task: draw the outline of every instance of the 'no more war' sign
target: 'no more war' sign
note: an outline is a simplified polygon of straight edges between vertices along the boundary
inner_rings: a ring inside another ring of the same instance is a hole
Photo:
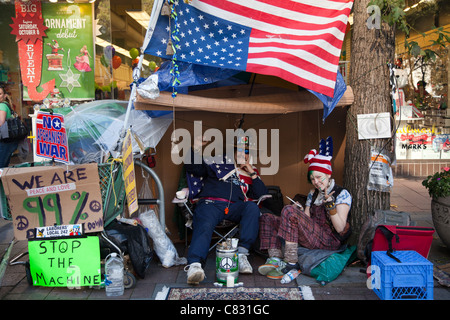
[[[59,114],[39,111],[37,115],[36,120],[36,155],[45,158],[68,164],[69,162],[69,158],[68,145],[66,131],[64,124],[64,116]]]
[[[14,234],[17,240],[24,240],[35,237],[35,228],[55,225],[83,224],[85,233],[99,232],[103,230],[103,214],[101,193],[99,179],[98,167],[96,163],[92,164],[25,167],[9,167],[4,169],[1,178],[11,211],[14,228]]]

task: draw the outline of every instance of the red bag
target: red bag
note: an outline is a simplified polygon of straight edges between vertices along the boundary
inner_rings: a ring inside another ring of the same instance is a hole
[[[386,251],[389,256],[394,250],[412,250],[417,252],[425,258],[427,258],[430,251],[432,240],[432,236],[435,231],[434,228],[427,227],[407,226],[381,225],[376,228],[371,250],[372,251]]]

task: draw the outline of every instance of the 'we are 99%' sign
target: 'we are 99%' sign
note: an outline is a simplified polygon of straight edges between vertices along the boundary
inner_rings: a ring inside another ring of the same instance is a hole
[[[101,193],[99,179],[98,167],[96,163],[79,165],[62,166],[10,167],[4,169],[1,177],[5,192],[8,200],[14,227],[14,234],[17,240],[24,240],[35,237],[35,228],[58,225],[83,224],[85,233],[99,232],[103,230],[103,214]]]

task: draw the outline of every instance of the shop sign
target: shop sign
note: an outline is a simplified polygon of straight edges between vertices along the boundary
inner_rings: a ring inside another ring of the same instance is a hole
[[[30,269],[33,285],[37,286],[78,288],[82,286],[92,286],[101,284],[100,248],[98,237],[81,237],[79,238],[35,240],[28,241],[28,246]]]
[[[72,100],[91,100],[95,98],[95,84],[94,63],[95,59],[93,28],[93,3],[60,3],[43,3],[42,5],[44,24],[47,28],[47,36],[44,40],[44,45],[42,61],[42,77],[44,82],[48,79],[55,79],[55,88],[48,98],[51,99],[64,98],[68,98]]]
[[[12,18],[13,22],[10,26],[13,28],[11,34],[16,35],[16,41],[18,45],[18,53],[20,64],[22,82],[27,91],[27,96],[31,100],[37,101],[42,100],[52,91],[55,85],[55,79],[47,79],[45,83],[41,85],[42,89],[37,90],[41,83],[42,59],[44,37],[46,37],[46,33],[47,27],[44,25],[41,8],[41,1],[35,0],[24,1],[18,0],[15,3],[16,18]]]
[[[99,232],[103,230],[103,213],[98,168],[96,162],[91,164],[50,166],[22,167],[9,167],[4,169],[1,177],[6,196],[8,200],[13,223],[14,236],[18,240],[24,240],[36,237],[36,229],[48,226],[72,224],[83,224],[85,233]]]
[[[69,162],[69,154],[67,136],[64,121],[64,115],[39,111],[36,118],[36,155],[45,158],[68,164]]]
[[[41,101],[45,99],[53,100],[67,98],[74,100],[94,100],[95,94],[93,16],[93,5],[89,3],[43,3],[37,0],[30,0],[26,1],[19,0],[15,2],[17,16],[12,18],[13,22],[10,26],[18,44],[19,58],[21,70],[21,77],[24,85],[23,94],[23,100]]]

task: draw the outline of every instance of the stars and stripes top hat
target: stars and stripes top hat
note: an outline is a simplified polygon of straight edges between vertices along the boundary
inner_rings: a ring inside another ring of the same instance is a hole
[[[332,169],[331,162],[333,150],[332,138],[328,137],[325,142],[322,138],[319,145],[319,153],[316,149],[312,149],[304,158],[305,165],[309,163],[308,171],[318,171],[327,174],[332,175]]]

